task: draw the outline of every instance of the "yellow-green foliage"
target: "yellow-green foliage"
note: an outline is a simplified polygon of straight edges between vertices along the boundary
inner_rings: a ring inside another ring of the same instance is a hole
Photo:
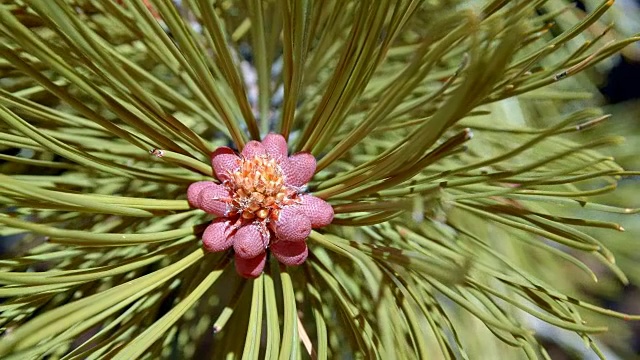
[[[606,229],[606,237],[617,237],[622,227],[601,219],[600,212],[636,214],[640,209],[619,208],[590,197],[611,192],[627,172],[597,148],[620,143],[620,137],[584,137],[584,131],[600,125],[609,117],[597,108],[572,109],[563,105],[589,96],[574,77],[637,39],[616,39],[599,19],[613,3],[605,0],[585,15],[564,1],[437,1],[185,0],[177,7],[169,0],[82,1],[78,0],[0,0],[0,235],[9,255],[0,261],[0,353],[3,358],[189,358],[222,357],[435,359],[548,358],[532,328],[532,317],[578,334],[593,351],[602,356],[591,335],[606,331],[608,317],[633,318],[580,300],[579,286],[597,279],[593,267],[605,266],[625,284],[628,280],[614,262],[614,255],[588,228]],[[310,234],[310,256],[302,266],[286,268],[272,260],[256,281],[237,276],[229,253],[204,253],[199,239],[211,216],[189,207],[185,191],[191,182],[212,179],[209,157],[214,148],[225,144],[240,150],[248,140],[263,138],[270,131],[288,137],[291,152],[310,151],[319,161],[308,191],[328,201],[337,212],[333,224]],[[539,101],[551,106],[533,119],[522,104]],[[582,208],[594,210],[582,219],[577,214]],[[150,155],[151,149],[162,149],[164,157]]]

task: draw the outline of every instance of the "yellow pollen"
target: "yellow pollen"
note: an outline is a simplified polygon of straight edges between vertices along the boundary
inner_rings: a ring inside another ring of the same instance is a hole
[[[269,214],[269,210],[265,208],[262,208],[256,212],[257,217],[259,217],[261,219],[266,219]]]
[[[282,171],[276,160],[267,155],[260,155],[240,160],[240,167],[228,176],[230,180],[225,183],[233,194],[231,202],[234,209],[231,213],[241,215],[242,219],[250,220],[255,219],[265,222],[278,217],[279,211],[282,207],[299,201],[297,191],[286,186]]]

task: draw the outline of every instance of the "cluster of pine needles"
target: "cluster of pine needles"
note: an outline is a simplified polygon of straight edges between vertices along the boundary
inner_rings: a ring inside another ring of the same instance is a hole
[[[613,206],[605,201],[620,179],[638,174],[624,169],[598,149],[622,142],[620,137],[582,136],[610,118],[596,107],[560,106],[586,98],[576,79],[639,38],[619,39],[602,18],[614,1],[599,1],[586,13],[561,0],[512,1],[324,0],[147,0],[1,0],[0,5],[0,236],[4,253],[0,263],[0,357],[5,358],[115,359],[200,358],[314,358],[451,359],[490,358],[493,350],[505,358],[549,358],[531,318],[567,330],[599,356],[605,357],[593,336],[606,330],[610,319],[640,319],[581,300],[581,287],[595,280],[603,267],[623,284],[629,282],[604,243],[615,240],[623,228],[597,214],[636,214],[640,209]],[[271,258],[261,276],[251,281],[236,275],[229,252],[205,253],[199,238],[212,217],[188,205],[185,189],[194,181],[213,180],[209,155],[219,145],[241,150],[247,141],[260,139],[272,131],[288,138],[289,152],[308,151],[319,161],[308,191],[332,204],[336,215],[332,224],[309,235],[309,259],[299,267],[284,267]],[[519,121],[517,102],[535,101],[551,102],[558,113],[535,125]]]

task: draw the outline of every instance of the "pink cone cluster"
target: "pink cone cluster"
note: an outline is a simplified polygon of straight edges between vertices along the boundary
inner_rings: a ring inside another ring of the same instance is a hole
[[[302,264],[308,256],[306,240],[312,229],[328,225],[333,219],[334,213],[332,207],[325,201],[301,191],[315,173],[316,160],[310,153],[297,153],[288,157],[286,140],[280,134],[269,134],[261,142],[249,141],[239,155],[228,147],[221,147],[212,152],[212,166],[215,176],[220,180],[220,184],[210,181],[202,181],[191,184],[188,190],[188,200],[191,205],[217,217],[205,230],[202,237],[204,249],[213,252],[224,251],[233,247],[236,269],[240,275],[250,278],[259,276],[264,268],[268,248],[278,261],[289,266]]]

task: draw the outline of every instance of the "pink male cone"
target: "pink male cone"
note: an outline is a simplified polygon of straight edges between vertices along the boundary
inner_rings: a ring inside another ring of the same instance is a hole
[[[263,253],[254,258],[247,259],[235,256],[235,263],[236,271],[242,276],[246,278],[255,278],[259,276],[263,271],[266,261],[266,252]]]

